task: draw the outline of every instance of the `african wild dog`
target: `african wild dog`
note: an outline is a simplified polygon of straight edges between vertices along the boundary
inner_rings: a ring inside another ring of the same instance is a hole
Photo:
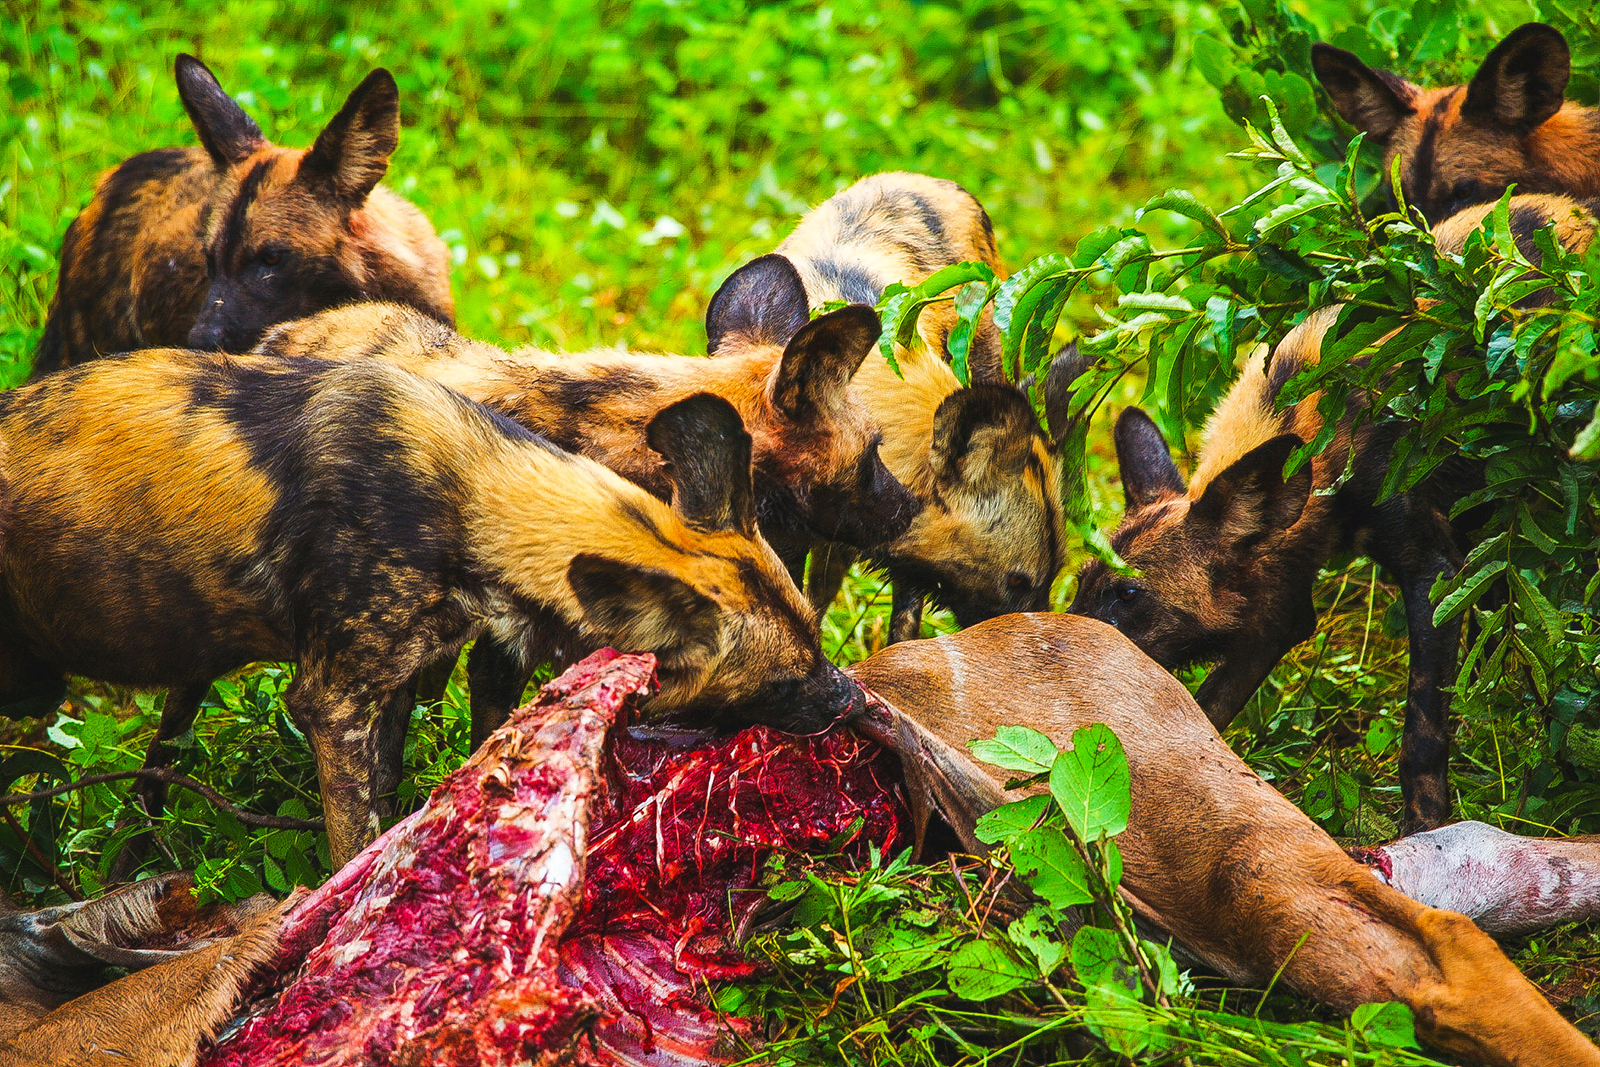
[[[869,307],[849,306],[809,322],[803,298],[791,307],[771,309],[782,325],[758,316],[729,320],[719,360],[608,349],[566,354],[527,348],[511,351],[467,339],[406,307],[359,304],[283,325],[270,332],[256,351],[280,356],[379,357],[441,382],[559,445],[600,462],[664,500],[673,490],[663,463],[647,444],[647,426],[660,409],[696,392],[710,392],[732,403],[753,435],[755,514],[763,536],[798,579],[809,543],[828,536],[866,549],[902,535],[919,504],[889,472],[878,453],[878,435],[849,381],[879,335],[878,317]],[[475,738],[482,738],[514,707],[537,664],[509,654],[491,638],[477,641],[468,659]],[[786,274],[792,291],[800,292],[798,279],[787,262],[768,256],[739,271],[726,285],[771,288],[770,276]]]
[[[852,705],[856,690],[821,656],[814,614],[755,527],[748,435],[728,402],[700,393],[659,410],[645,430],[646,441],[664,458],[674,494],[671,507],[595,462],[574,456],[441,385],[380,360],[331,362],[152,350],[83,365],[0,397],[0,438],[6,447],[6,538],[0,573],[0,698],[71,673],[122,684],[171,688],[156,745],[186,731],[210,680],[254,660],[293,660],[298,665],[286,706],[315,751],[334,861],[345,861],[374,836],[374,803],[396,785],[416,670],[482,633],[533,661],[605,645],[657,654],[661,689],[653,707],[734,714],[748,705],[793,708],[799,720],[819,727]]]
[[[272,324],[361,298],[406,302],[447,323],[454,319],[448,281],[448,252],[420,210],[379,184],[397,143],[400,124],[397,86],[388,71],[376,70],[358,86],[308,151],[274,146],[199,60],[181,54],[175,64],[180,97],[199,135],[202,147],[157,149],[135,156],[101,177],[89,206],[71,224],[62,243],[59,281],[33,368],[36,376],[107,354],[172,344],[243,352]]]
[[[1592,242],[1600,216],[1600,196],[1581,198],[1561,195],[1532,194],[1513,196],[1508,205],[1508,220],[1510,232],[1522,255],[1537,266],[1543,255],[1534,239],[1536,233],[1548,225],[1554,224],[1553,235],[1557,243],[1569,251],[1582,253]],[[1471,234],[1482,227],[1495,207],[1496,203],[1486,203],[1457,213],[1431,229],[1437,246],[1441,252],[1461,254]],[[1532,298],[1536,304],[1542,300],[1541,293]]]
[[[1562,193],[1588,197],[1600,195],[1600,112],[1564,100],[1570,72],[1570,50],[1561,32],[1541,23],[1528,23],[1513,31],[1491,51],[1469,84],[1424,90],[1389,72],[1373,70],[1351,53],[1322,43],[1313,46],[1312,59],[1316,75],[1346,120],[1384,147],[1385,175],[1395,158],[1401,158],[1401,186],[1407,202],[1419,208],[1431,223],[1438,223],[1470,205],[1497,200],[1512,183],[1523,193]]]
[[[1341,306],[1314,311],[1279,344],[1269,359],[1254,357],[1209,421],[1194,476],[1186,487],[1157,425],[1136,407],[1125,410],[1116,424],[1115,442],[1125,495],[1125,514],[1111,545],[1140,576],[1123,576],[1097,560],[1084,566],[1070,611],[1114,624],[1157,663],[1170,670],[1201,662],[1215,663],[1196,698],[1219,731],[1231,722],[1282,656],[1315,633],[1317,618],[1312,596],[1318,572],[1331,558],[1359,550],[1389,571],[1399,583],[1410,629],[1410,681],[1400,764],[1405,832],[1437,826],[1448,817],[1448,724],[1450,669],[1458,653],[1460,621],[1433,626],[1430,590],[1438,576],[1453,574],[1463,557],[1462,533],[1448,519],[1450,507],[1472,479],[1449,462],[1413,489],[1375,504],[1401,424],[1362,422],[1352,437],[1348,418],[1326,450],[1286,480],[1282,469],[1291,452],[1321,429],[1317,394],[1280,412],[1273,407],[1278,392],[1299,370],[1318,359],[1322,337],[1336,323]],[[1338,485],[1348,456],[1352,460],[1348,479]]]
[[[1281,411],[1274,409],[1279,389],[1303,367],[1317,362],[1325,333],[1336,325],[1342,304],[1314,311],[1280,342],[1269,359],[1253,358],[1206,427],[1197,469],[1186,487],[1158,428],[1142,411],[1130,407],[1118,420],[1115,437],[1126,501],[1125,514],[1111,544],[1141,576],[1122,576],[1097,561],[1084,566],[1071,611],[1109,621],[1168,670],[1206,661],[1216,664],[1196,696],[1219,730],[1235,717],[1281,657],[1316,631],[1313,586],[1319,569],[1335,556],[1359,551],[1385,568],[1400,584],[1409,631],[1410,675],[1400,766],[1405,832],[1435,827],[1448,817],[1449,692],[1459,651],[1460,620],[1434,625],[1430,592],[1435,580],[1459,567],[1474,514],[1450,519],[1452,504],[1482,481],[1474,463],[1449,459],[1413,489],[1376,503],[1402,423],[1356,420],[1356,400],[1325,450],[1287,480],[1281,475],[1289,452],[1320,432],[1319,393]],[[1510,213],[1514,237],[1536,263],[1535,229],[1554,222],[1557,237],[1570,251],[1586,250],[1596,230],[1595,205],[1562,196],[1513,196]],[[1487,204],[1446,220],[1433,231],[1441,252],[1456,254],[1493,207]]]
[[[924,596],[951,609],[963,626],[1000,614],[1047,608],[1052,580],[1062,564],[1055,452],[1023,392],[1003,380],[998,333],[986,315],[974,338],[971,358],[975,385],[963,387],[943,358],[955,311],[944,303],[925,311],[918,327],[925,344],[915,351],[896,349],[902,378],[881,357],[867,359],[852,381],[883,434],[883,452],[890,470],[915,493],[923,506],[904,535],[866,554],[893,582],[892,641],[918,637]],[[866,177],[808,212],[775,254],[793,263],[806,288],[800,293],[748,291],[714,300],[707,319],[713,354],[719,353],[719,319],[732,313],[732,305],[784,300],[815,306],[840,299],[875,303],[889,282],[916,283],[947,264],[971,260],[985,262],[1003,276],[989,217],[974,197],[953,182],[905,172]],[[816,545],[808,591],[819,610],[831,602],[854,554],[835,545]]]

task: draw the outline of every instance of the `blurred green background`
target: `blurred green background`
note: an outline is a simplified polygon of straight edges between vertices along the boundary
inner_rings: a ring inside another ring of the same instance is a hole
[[[803,211],[866,173],[911,168],[963,182],[989,207],[1008,263],[1067,246],[1104,221],[1126,221],[1151,193],[1176,183],[1224,197],[1244,189],[1238,168],[1225,155],[1239,137],[1190,60],[1195,34],[1220,28],[1213,6],[1182,2],[920,2],[750,3],[737,0],[525,0],[337,5],[303,2],[54,3],[6,1],[0,45],[0,376],[17,381],[41,330],[62,231],[89,198],[97,173],[142,149],[196,142],[172,85],[172,57],[182,50],[199,55],[277,143],[307,145],[370,68],[388,66],[401,86],[404,129],[387,181],[427,212],[455,255],[454,288],[463,332],[501,342],[582,346],[607,343],[703,352],[702,312],[717,283],[742,261],[771,249]]]

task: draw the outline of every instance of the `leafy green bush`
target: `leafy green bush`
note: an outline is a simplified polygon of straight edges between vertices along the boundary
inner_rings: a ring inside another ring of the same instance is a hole
[[[1042,256],[1002,283],[970,279],[963,267],[886,301],[887,332],[905,335],[917,309],[959,281],[972,286],[952,298],[969,318],[991,300],[1016,377],[1038,371],[1067,299],[1080,287],[1106,285],[1117,295],[1100,328],[1078,342],[1098,363],[1075,385],[1073,455],[1082,456],[1093,415],[1122,377],[1138,374],[1170,438],[1182,440],[1232,381],[1238,357],[1256,343],[1275,343],[1312,308],[1344,305],[1317,363],[1290,381],[1279,401],[1287,405],[1321,389],[1324,433],[1295,453],[1293,467],[1327,446],[1351,393],[1364,393],[1374,418],[1405,423],[1383,493],[1407,489],[1447,459],[1459,456],[1481,463],[1487,485],[1459,500],[1456,514],[1475,507],[1486,515],[1462,572],[1435,589],[1436,619],[1471,614],[1474,636],[1461,661],[1454,709],[1463,718],[1541,733],[1544,743],[1511,753],[1519,797],[1501,797],[1508,814],[1541,825],[1594,829],[1585,817],[1597,814],[1592,738],[1600,711],[1600,371],[1595,342],[1600,248],[1579,255],[1561,249],[1548,229],[1537,237],[1543,263],[1537,267],[1515,246],[1504,200],[1459,257],[1438,254],[1430,233],[1404,210],[1374,209],[1375,176],[1363,173],[1362,140],[1355,137],[1330,161],[1306,153],[1264,97],[1265,133],[1247,124],[1251,147],[1238,156],[1271,168],[1272,178],[1232,207],[1215,211],[1189,191],[1173,190],[1149,200],[1143,212],[1176,212],[1196,224],[1184,247],[1162,249],[1138,227],[1105,227],[1080,241],[1075,253]],[[1080,470],[1069,463],[1070,515],[1090,550],[1111,558]],[[1277,20],[1252,23],[1258,33],[1277,32],[1290,56],[1308,39],[1303,25],[1277,8]],[[1532,311],[1521,304],[1535,294],[1548,304]]]
[[[803,878],[775,881],[768,896],[795,904],[784,930],[757,938],[754,951],[772,966],[769,976],[723,989],[717,999],[723,1010],[762,1017],[779,1027],[763,1051],[763,1061],[779,1065],[858,1064],[956,1065],[1079,1062],[1094,1040],[1138,1062],[1249,1063],[1302,1067],[1313,1065],[1422,1065],[1436,1062],[1418,1054],[1411,1012],[1398,1003],[1363,1005],[1343,1027],[1314,1023],[1282,1024],[1259,1018],[1268,994],[1257,994],[1255,1016],[1226,1010],[1226,997],[1198,993],[1165,945],[1139,938],[1128,904],[1117,894],[1122,865],[1115,838],[1126,828],[1131,806],[1129,766],[1114,732],[1098,724],[1079,729],[1065,752],[1029,727],[1001,727],[994,739],[973,743],[974,756],[1015,775],[1014,784],[1048,785],[1048,792],[1003,806],[978,820],[977,835],[997,848],[991,857],[931,868],[914,867],[905,855],[832,880],[809,870]]]

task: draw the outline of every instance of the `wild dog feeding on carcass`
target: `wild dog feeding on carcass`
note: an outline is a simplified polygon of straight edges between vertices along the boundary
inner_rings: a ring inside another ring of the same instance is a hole
[[[276,950],[213,964],[167,963],[68,1004],[0,1051],[0,1064],[88,1063],[69,1054],[156,1002],[162,988],[198,989],[210,1017],[195,1023],[186,1054],[155,1059],[132,1038],[122,1067],[197,1062],[213,1067],[299,1063],[547,1064],[571,1050],[580,1062],[690,1065],[744,1057],[751,1034],[742,1021],[720,1019],[697,998],[704,982],[750,973],[733,940],[755,904],[764,854],[895,848],[913,829],[895,773],[929,797],[969,845],[976,816],[1008,797],[961,749],[1005,722],[1030,721],[1063,742],[1079,726],[1105,721],[1122,737],[1132,774],[1133,814],[1121,844],[1125,889],[1139,913],[1223,974],[1243,982],[1282,980],[1338,1009],[1393,999],[1411,1006],[1424,1039],[1481,1062],[1529,1067],[1600,1063],[1600,1052],[1557,1015],[1484,933],[1463,917],[1408,899],[1360,865],[1228,750],[1183,687],[1105,625],[1063,615],[1001,618],[949,638],[896,645],[858,668],[870,694],[855,729],[799,738],[759,726],[686,748],[611,727],[621,708],[649,685],[650,658],[598,653],[547,688],[434,793],[428,807],[394,828],[321,889],[289,901],[275,925]],[[1525,841],[1503,884],[1479,883],[1484,900],[1524,896],[1561,868],[1590,875],[1548,913],[1555,920],[1600,907],[1600,845]],[[1429,840],[1407,861],[1388,845],[1388,877],[1422,886],[1423,854],[1452,855]],[[882,740],[894,756],[856,734]]]
[[[883,435],[883,453],[890,470],[916,494],[922,506],[903,534],[864,555],[887,572],[894,588],[890,640],[919,637],[925,598],[949,608],[963,626],[1008,612],[1048,609],[1052,582],[1063,563],[1058,500],[1056,448],[1041,428],[1026,393],[1007,381],[1001,365],[1001,338],[986,310],[970,341],[971,386],[963,386],[949,365],[948,339],[957,318],[951,303],[939,303],[924,311],[917,327],[922,344],[914,349],[896,348],[898,372],[876,355],[863,362],[852,383]],[[713,356],[724,350],[725,320],[756,314],[776,303],[816,307],[842,300],[876,303],[889,283],[917,284],[942,267],[977,260],[1004,276],[989,217],[975,197],[953,181],[894,171],[863,178],[810,211],[775,251],[744,268],[771,261],[792,265],[795,281],[737,285],[738,273],[714,297],[706,318]],[[820,611],[832,602],[856,553],[832,536],[814,545],[807,593]],[[1053,384],[1070,385],[1071,374]]]
[[[189,726],[212,680],[253,661],[294,660],[298,667],[284,703],[315,754],[333,857],[342,863],[373,838],[379,801],[397,784],[412,701],[409,680],[419,668],[486,631],[540,663],[556,652],[614,644],[659,655],[663,705],[795,705],[826,721],[849,708],[855,692],[821,654],[814,615],[754,524],[749,437],[730,404],[709,394],[692,395],[659,411],[644,432],[674,485],[671,506],[588,459],[573,455],[430,380],[379,360],[337,363],[153,350],[85,365],[0,396],[0,444],[6,451],[0,579],[0,699],[54,684],[58,704],[67,672],[126,685],[173,686],[187,699],[168,700],[150,761]],[[47,694],[35,713],[55,710]]]
[[[649,446],[646,429],[659,410],[694,393],[710,393],[732,403],[752,436],[754,507],[758,528],[798,582],[803,573],[806,549],[816,538],[832,537],[864,550],[902,536],[920,503],[888,470],[879,454],[878,433],[850,379],[870,352],[880,329],[871,307],[849,306],[809,321],[803,292],[792,266],[766,257],[737,271],[724,287],[784,288],[799,297],[713,321],[723,332],[719,360],[612,349],[567,353],[528,348],[509,351],[464,337],[409,308],[379,304],[354,305],[281,326],[268,335],[256,351],[282,357],[381,358],[441,382],[573,452],[592,458],[664,500],[672,494],[671,480],[659,456]],[[490,634],[475,644],[468,661],[475,744],[504,719],[538,666]]]
[[[1453,503],[1482,484],[1476,462],[1452,455],[1409,489],[1383,498],[1381,488],[1405,422],[1364,417],[1365,394],[1354,394],[1330,444],[1288,479],[1282,471],[1291,451],[1323,430],[1319,392],[1279,410],[1278,393],[1297,374],[1320,361],[1323,341],[1355,309],[1337,304],[1312,311],[1267,356],[1253,355],[1207,424],[1196,469],[1186,485],[1159,429],[1139,408],[1129,408],[1117,419],[1115,440],[1126,505],[1111,545],[1139,574],[1121,574],[1098,560],[1084,565],[1070,610],[1113,624],[1167,669],[1213,663],[1196,697],[1219,730],[1231,723],[1283,655],[1317,631],[1312,595],[1318,571],[1331,559],[1358,551],[1382,566],[1400,585],[1408,628],[1409,680],[1399,771],[1404,803],[1402,831],[1413,832],[1442,824],[1451,811],[1448,775],[1450,687],[1460,644],[1460,618],[1435,623],[1431,591],[1436,578],[1455,575],[1470,538],[1473,515],[1451,516]],[[1597,227],[1591,204],[1564,196],[1513,196],[1507,213],[1512,236],[1537,265],[1536,231],[1553,222],[1554,235],[1569,252],[1588,249]],[[1459,254],[1491,209],[1482,205],[1448,219],[1433,230],[1440,253]],[[1549,295],[1536,291],[1520,303],[1531,308]]]

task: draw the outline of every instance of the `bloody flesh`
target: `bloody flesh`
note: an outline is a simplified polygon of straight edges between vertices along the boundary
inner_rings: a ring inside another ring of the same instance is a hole
[[[737,947],[734,935],[768,900],[761,884],[774,855],[802,858],[836,851],[855,864],[866,860],[870,843],[889,849],[907,835],[897,760],[878,745],[845,730],[803,738],[758,726],[683,750],[616,730],[610,743],[609,791],[594,807],[582,905],[560,946],[562,976],[603,1008],[595,1036],[611,1062],[685,1065],[740,1054],[740,1021],[717,1017],[702,1000],[707,981],[748,976],[756,969]]]
[[[560,1062],[690,1064],[738,1055],[746,1034],[704,1005],[707,982],[752,973],[735,944],[736,930],[766,899],[759,888],[771,855],[837,852],[859,861],[872,843],[888,849],[901,841],[907,821],[895,758],[876,744],[844,731],[800,738],[757,727],[685,748],[612,728],[650,684],[653,658],[605,652],[592,656],[550,685],[435,791],[424,809],[395,826],[318,890],[303,896],[286,917],[278,959],[257,978],[240,1016],[198,1060],[204,1067],[260,1067],[290,1063],[468,1065]]]

